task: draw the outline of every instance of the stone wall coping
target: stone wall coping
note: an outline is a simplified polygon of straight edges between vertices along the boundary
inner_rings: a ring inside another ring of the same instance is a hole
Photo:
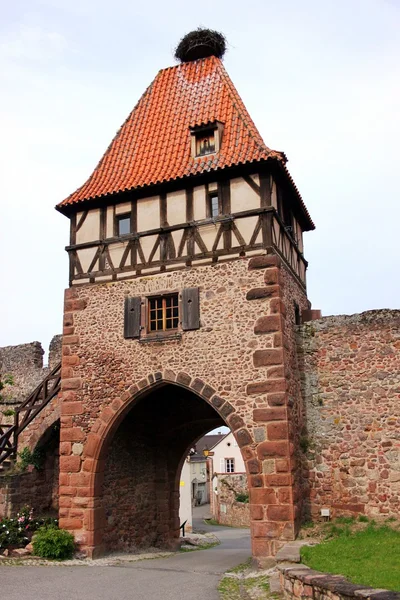
[[[372,588],[371,586],[366,586],[349,582],[346,578],[340,575],[329,574],[313,570],[303,564],[294,566],[284,566],[278,565],[277,568],[285,578],[292,579],[296,579],[308,585],[324,590],[349,598],[359,598],[375,600],[400,600],[400,593],[388,590]]]
[[[349,315],[344,314],[340,315],[328,315],[321,318],[303,323],[301,327],[331,327],[343,325],[343,320],[347,324],[362,325],[366,326],[375,322],[386,322],[394,320],[400,320],[400,309],[375,309]]]

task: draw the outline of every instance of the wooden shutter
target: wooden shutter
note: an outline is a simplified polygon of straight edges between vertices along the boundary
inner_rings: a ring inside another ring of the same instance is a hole
[[[200,321],[199,298],[199,288],[187,288],[183,289],[182,294],[182,330],[194,330],[200,328]]]
[[[141,313],[141,297],[125,297],[124,324],[124,337],[127,339],[140,337]]]

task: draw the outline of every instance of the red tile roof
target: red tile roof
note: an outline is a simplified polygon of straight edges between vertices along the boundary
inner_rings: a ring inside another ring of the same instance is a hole
[[[58,205],[63,206],[104,195],[163,182],[222,168],[272,157],[284,161],[283,153],[270,150],[264,143],[220,60],[214,56],[181,64],[160,71],[153,82],[147,89],[116,135],[100,162],[86,183]],[[224,123],[222,146],[218,154],[195,158],[191,157],[190,136],[190,127],[216,121]]]

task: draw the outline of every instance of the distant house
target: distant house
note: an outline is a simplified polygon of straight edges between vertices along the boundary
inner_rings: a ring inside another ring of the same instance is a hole
[[[209,458],[212,462],[212,474],[231,473],[245,473],[245,466],[241,452],[237,442],[234,437],[233,433],[229,432],[217,441],[210,449],[214,455]],[[209,436],[205,436],[206,439]]]
[[[188,458],[184,463],[180,479],[180,515],[181,523],[187,520],[188,530],[190,530],[192,518],[191,513],[192,506],[210,503],[212,481],[215,475],[226,473],[245,473],[245,465],[237,442],[231,432],[225,434],[219,433],[206,435],[199,439],[190,451]]]
[[[189,459],[190,465],[191,493],[193,505],[204,504],[210,502],[210,479],[214,474],[229,473],[245,473],[245,465],[238,445],[232,433],[224,434],[220,433],[206,435],[199,439],[191,450]]]
[[[205,457],[205,451],[210,451],[226,437],[226,434],[219,433],[206,435],[199,439],[191,450],[190,455],[190,468],[191,478],[192,500],[194,505],[197,505],[209,503],[210,499],[209,489],[210,485],[210,477],[211,457]]]

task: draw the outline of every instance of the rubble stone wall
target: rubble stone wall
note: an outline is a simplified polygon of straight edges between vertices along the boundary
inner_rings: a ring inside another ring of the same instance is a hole
[[[213,492],[214,498],[213,506],[214,510],[214,517],[220,524],[237,527],[250,527],[250,511],[248,502],[238,501],[237,498],[240,494],[248,496],[248,486],[246,474],[217,474],[213,480],[213,486],[217,488],[217,493]]]
[[[58,427],[54,429],[42,448],[43,456],[43,463],[39,471],[30,464],[23,473],[14,468],[9,472],[0,473],[0,518],[14,515],[25,505],[33,507],[36,515],[41,516],[48,514],[56,514],[58,510],[58,500],[59,488],[58,483],[59,461],[59,434]]]
[[[49,349],[49,357],[48,366],[43,366],[43,359],[44,351],[40,342],[35,341],[30,343],[13,346],[0,347],[0,375],[11,374],[14,380],[14,385],[6,387],[3,392],[3,403],[0,404],[0,411],[10,408],[14,405],[19,404],[38,386],[43,379],[61,360],[61,335],[57,335],[52,338]],[[6,420],[1,418],[3,423]]]
[[[278,566],[280,573],[280,582],[284,600],[322,599],[331,600],[358,600],[367,598],[369,600],[400,600],[400,593],[392,591],[371,588],[370,586],[352,583],[342,576],[324,573],[310,569],[304,565],[300,564],[295,566],[283,567]]]
[[[308,512],[310,517],[319,518],[321,508],[330,508],[332,516],[344,513],[364,513],[369,516],[398,516],[400,509],[400,310],[374,310],[355,315],[328,317],[302,325],[299,334],[299,363],[302,374],[305,426],[301,434],[300,444],[306,454],[303,473],[304,493],[308,499]]]

